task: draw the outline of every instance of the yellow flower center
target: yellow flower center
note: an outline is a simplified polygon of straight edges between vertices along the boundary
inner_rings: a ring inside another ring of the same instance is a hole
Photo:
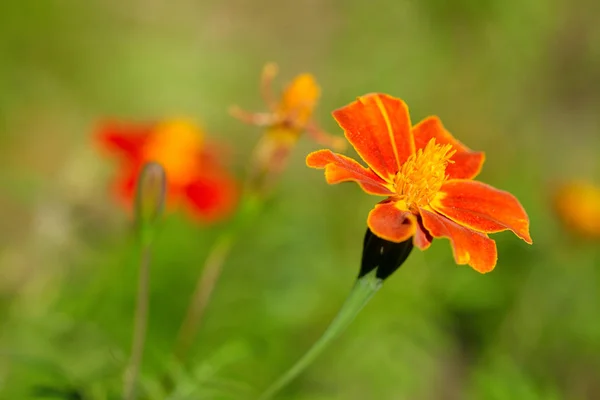
[[[418,150],[415,154],[411,155],[401,167],[394,180],[394,187],[399,199],[404,201],[409,210],[416,212],[418,207],[424,206],[430,203],[438,192],[444,182],[447,178],[445,171],[448,163],[454,163],[450,159],[456,152],[450,144],[442,145],[436,144],[435,139],[431,139],[428,143],[425,148]]]
[[[160,123],[155,127],[151,136],[144,149],[144,156],[146,161],[155,161],[163,165],[166,172],[168,181],[177,184],[184,184],[189,182],[197,172],[200,165],[200,153],[203,143],[203,135],[201,130],[191,122],[186,120],[172,120]]]

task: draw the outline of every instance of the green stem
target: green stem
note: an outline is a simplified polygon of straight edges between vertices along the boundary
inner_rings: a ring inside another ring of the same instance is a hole
[[[297,377],[306,368],[346,329],[372,297],[382,286],[383,281],[375,276],[375,271],[374,271],[357,280],[352,290],[336,316],[322,336],[314,344],[291,368],[268,388],[259,398],[259,400],[266,400],[270,399],[278,392]]]
[[[185,316],[179,331],[175,346],[174,355],[177,359],[183,361],[188,353],[200,326],[205,311],[209,303],[216,285],[219,279],[226,259],[237,239],[244,230],[257,216],[262,202],[261,198],[249,195],[245,195],[239,210],[230,226],[217,240],[209,253],[198,279]]]
[[[213,291],[220,276],[224,262],[234,242],[235,236],[227,232],[216,241],[208,256],[203,269],[197,281],[196,286],[188,307],[188,310],[181,326],[178,336],[174,353],[175,357],[180,360],[184,360],[197,332],[204,313],[212,295]]]
[[[134,398],[136,383],[142,361],[144,345],[146,336],[149,304],[149,275],[150,253],[150,243],[147,239],[142,248],[141,260],[139,273],[138,292],[135,315],[135,324],[132,342],[132,348],[129,363],[125,373],[124,381],[123,400],[129,400]]]

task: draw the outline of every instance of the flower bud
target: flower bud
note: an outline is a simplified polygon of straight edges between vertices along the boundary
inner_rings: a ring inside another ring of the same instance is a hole
[[[135,204],[135,209],[136,223],[143,232],[151,228],[162,214],[166,199],[166,173],[162,165],[156,162],[147,162],[143,167],[138,177]]]

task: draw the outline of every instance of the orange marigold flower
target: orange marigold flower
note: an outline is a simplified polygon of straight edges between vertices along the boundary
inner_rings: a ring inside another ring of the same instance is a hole
[[[482,273],[491,271],[495,266],[497,259],[496,243],[486,235],[509,229],[528,243],[532,243],[529,231],[529,218],[515,196],[472,179],[481,171],[485,153],[472,151],[453,137],[443,126],[438,117],[431,116],[412,127],[407,106],[402,100],[383,94],[368,94],[347,106],[333,112],[333,116],[345,133],[347,139],[368,166],[367,169],[351,158],[323,149],[307,155],[307,166],[314,168],[324,168],[327,182],[331,184],[355,180],[366,193],[386,197],[369,213],[367,223],[373,233],[386,240],[399,243],[412,238],[414,245],[423,250],[428,248],[434,237],[450,239],[456,264],[467,264]]]
[[[600,188],[588,182],[576,181],[578,182],[571,182],[560,185],[555,193],[554,200],[554,204],[555,210],[562,223],[575,233],[591,239],[600,238]]]
[[[261,80],[261,94],[268,108],[268,112],[256,113],[246,111],[237,106],[233,106],[230,110],[231,115],[246,123],[267,128],[266,133],[255,149],[252,175],[251,179],[270,175],[271,180],[281,172],[284,168],[291,150],[303,132],[307,132],[318,143],[325,146],[330,146],[340,151],[344,149],[346,144],[343,138],[332,136],[324,132],[313,120],[312,116],[320,95],[320,89],[312,75],[305,73],[298,75],[287,85],[279,98],[273,93],[272,82],[277,73],[277,65],[270,63],[263,68]]]
[[[152,161],[160,163],[166,171],[168,185],[167,205],[171,207],[181,204],[196,218],[205,222],[211,222],[227,216],[234,208],[237,196],[236,182],[220,162],[217,145],[207,142],[203,130],[190,121],[183,119],[175,119],[149,124],[133,124],[117,122],[110,122],[102,125],[97,133],[97,141],[102,150],[121,159],[121,165],[114,183],[114,192],[127,208],[131,209],[135,195],[135,183],[144,163]]]

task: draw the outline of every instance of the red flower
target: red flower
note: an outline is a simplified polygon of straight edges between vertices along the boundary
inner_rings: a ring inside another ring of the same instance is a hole
[[[135,192],[135,183],[144,163],[151,161],[159,162],[165,168],[168,184],[167,205],[171,207],[181,204],[197,219],[208,222],[220,219],[228,215],[233,209],[236,203],[237,191],[234,179],[221,164],[215,146],[207,143],[202,130],[191,122],[186,120],[168,120],[157,123],[149,124],[107,123],[100,128],[97,137],[100,147],[110,155],[118,156],[121,160],[121,165],[114,183],[114,192],[127,208],[132,208]]]
[[[364,167],[354,160],[327,150],[320,150],[307,155],[307,166],[314,168],[325,168],[326,181],[331,184],[355,180],[366,193],[386,197],[369,213],[367,223],[373,233],[387,241],[400,242],[413,238],[414,245],[423,250],[428,248],[433,238],[446,238],[450,240],[457,264],[468,264],[481,273],[490,272],[497,262],[497,251],[495,243],[487,234],[509,229],[528,243],[533,243],[529,234],[529,218],[515,196],[472,179],[480,172],[484,159],[484,153],[471,151],[446,131],[438,117],[429,117],[412,127],[407,106],[402,100],[383,94],[370,94],[359,98],[354,102],[333,112],[333,116],[344,131],[347,139],[368,166]]]

